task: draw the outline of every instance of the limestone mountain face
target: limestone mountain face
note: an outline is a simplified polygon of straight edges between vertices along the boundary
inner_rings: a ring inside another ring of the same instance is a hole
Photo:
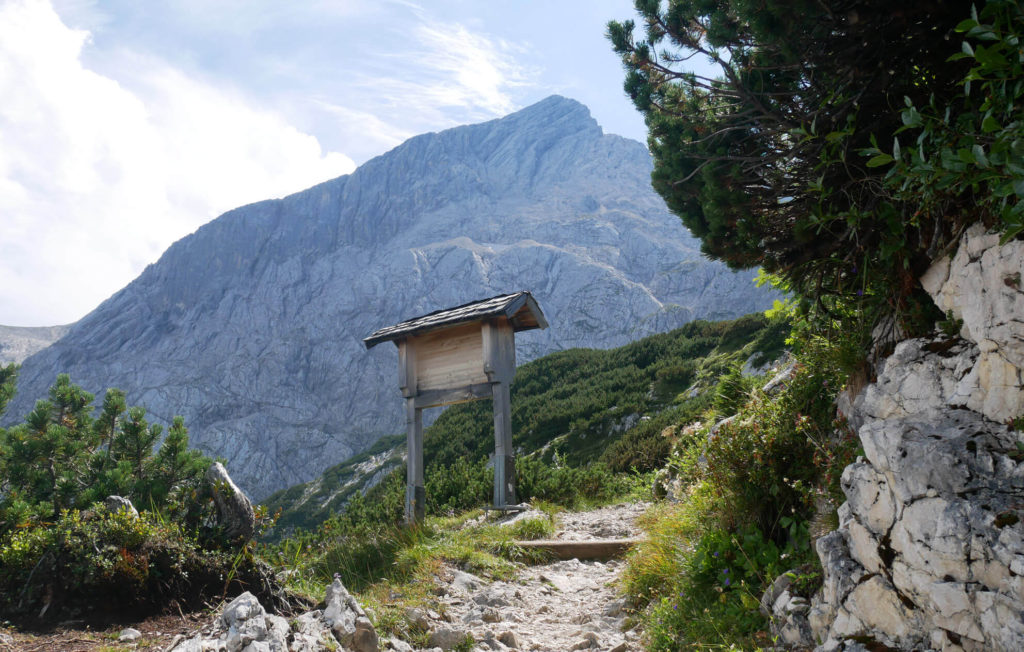
[[[6,420],[21,418],[62,371],[94,393],[113,385],[127,391],[130,404],[143,404],[158,421],[184,415],[194,446],[228,459],[231,473],[241,487],[258,499],[277,489],[307,480],[405,424],[396,382],[395,347],[380,345],[367,353],[360,340],[377,328],[438,309],[516,290],[531,290],[552,327],[517,336],[519,362],[565,347],[611,347],[697,319],[731,318],[768,307],[774,297],[751,283],[752,272],[734,273],[702,257],[698,244],[650,187],[651,158],[642,144],[604,133],[581,103],[555,96],[499,120],[418,136],[347,175],[279,200],[266,201],[231,210],[173,245],[134,281],[72,327],[64,338],[25,361]]]

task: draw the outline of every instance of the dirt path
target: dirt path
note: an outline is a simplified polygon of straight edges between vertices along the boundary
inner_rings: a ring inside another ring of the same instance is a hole
[[[447,614],[449,623],[434,627],[431,643],[444,648],[471,635],[477,642],[473,649],[481,652],[510,650],[564,652],[574,650],[598,650],[612,652],[641,651],[637,631],[622,631],[625,623],[624,601],[617,595],[616,582],[623,563],[620,559],[603,562],[572,559],[523,568],[512,581],[488,583],[470,574],[454,571],[448,592],[439,599]],[[647,509],[647,504],[638,503],[612,506],[586,512],[561,513],[555,539],[578,540],[634,537],[640,535],[635,519]]]

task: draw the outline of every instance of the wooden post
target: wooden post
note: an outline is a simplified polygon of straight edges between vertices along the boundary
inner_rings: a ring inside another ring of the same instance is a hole
[[[516,503],[515,488],[515,465],[512,444],[511,412],[510,391],[508,383],[502,382],[492,384],[495,437],[494,476],[494,493],[493,498],[494,506],[500,508]]]
[[[515,465],[512,441],[510,386],[513,378],[515,365],[514,338],[511,326],[506,319],[496,319],[483,323],[482,328],[484,368],[491,382],[494,414],[495,446],[494,469],[494,506],[500,508],[516,503],[515,486]]]
[[[405,507],[405,519],[408,524],[421,523],[425,517],[425,491],[423,449],[422,410],[415,407],[415,397],[406,398],[407,452],[407,485]]]
[[[423,449],[422,410],[416,406],[417,384],[417,371],[416,348],[414,341],[398,341],[399,357],[399,384],[406,401],[407,455],[407,483],[405,507],[405,519],[408,524],[423,522],[425,515],[425,491]]]

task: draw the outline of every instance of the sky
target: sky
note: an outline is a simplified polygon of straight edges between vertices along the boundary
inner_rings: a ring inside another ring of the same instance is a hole
[[[280,197],[346,173],[417,134],[500,117],[557,93],[584,102],[605,131],[642,141],[647,137],[642,119],[622,90],[623,68],[603,34],[608,20],[632,18],[632,0],[160,0],[0,0],[0,267],[0,324],[19,326],[55,325],[75,322],[129,282],[174,242],[231,208],[264,199]]]

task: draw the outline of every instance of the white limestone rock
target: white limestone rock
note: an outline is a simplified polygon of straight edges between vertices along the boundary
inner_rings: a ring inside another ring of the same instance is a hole
[[[322,617],[342,645],[357,652],[379,652],[379,643],[375,629],[363,610],[339,580],[335,579],[327,589],[325,600],[326,605]]]
[[[342,649],[354,652],[379,652],[376,633],[363,611],[337,579],[328,589],[326,610],[307,611],[291,620],[272,614],[268,614],[255,596],[248,592],[242,594],[227,604],[216,621],[212,631],[176,640],[167,652],[319,652]]]
[[[1013,240],[1000,247],[998,234],[988,233],[982,225],[975,225],[967,230],[955,255],[939,261],[930,268],[921,281],[940,309],[952,312],[955,317],[963,320],[962,336],[992,349],[998,349],[1009,363],[1019,369],[1024,368],[1024,296],[1024,241]]]
[[[104,506],[110,513],[117,513],[121,511],[126,511],[132,518],[138,518],[139,514],[130,499],[116,495],[109,495],[104,501]]]
[[[141,638],[142,634],[139,630],[130,627],[124,629],[119,633],[118,640],[120,642],[133,642]],[[1,640],[0,644],[2,644]]]
[[[1000,246],[998,234],[987,233],[982,225],[975,225],[967,230],[955,255],[939,261],[931,267],[922,279],[922,284],[941,310],[951,312],[955,318],[963,320],[962,336],[978,345],[981,355],[975,368],[958,393],[963,405],[999,422],[1020,416],[1024,407],[1024,286],[1024,242],[1016,239]]]
[[[1021,381],[1024,358],[1024,305],[1018,281],[1024,260],[1024,242],[998,246],[998,237],[973,227],[965,235],[956,255],[933,266],[922,282],[941,308],[964,320],[962,339],[922,338],[901,341],[877,369],[877,380],[843,405],[850,422],[856,424],[866,457],[845,469],[841,482],[848,501],[840,508],[841,529],[817,541],[824,570],[824,585],[807,616],[822,650],[851,649],[852,637],[903,649],[980,650],[1024,650],[1024,465],[1020,450],[1024,434],[1007,428],[1009,418],[1024,415],[1024,390]]]

